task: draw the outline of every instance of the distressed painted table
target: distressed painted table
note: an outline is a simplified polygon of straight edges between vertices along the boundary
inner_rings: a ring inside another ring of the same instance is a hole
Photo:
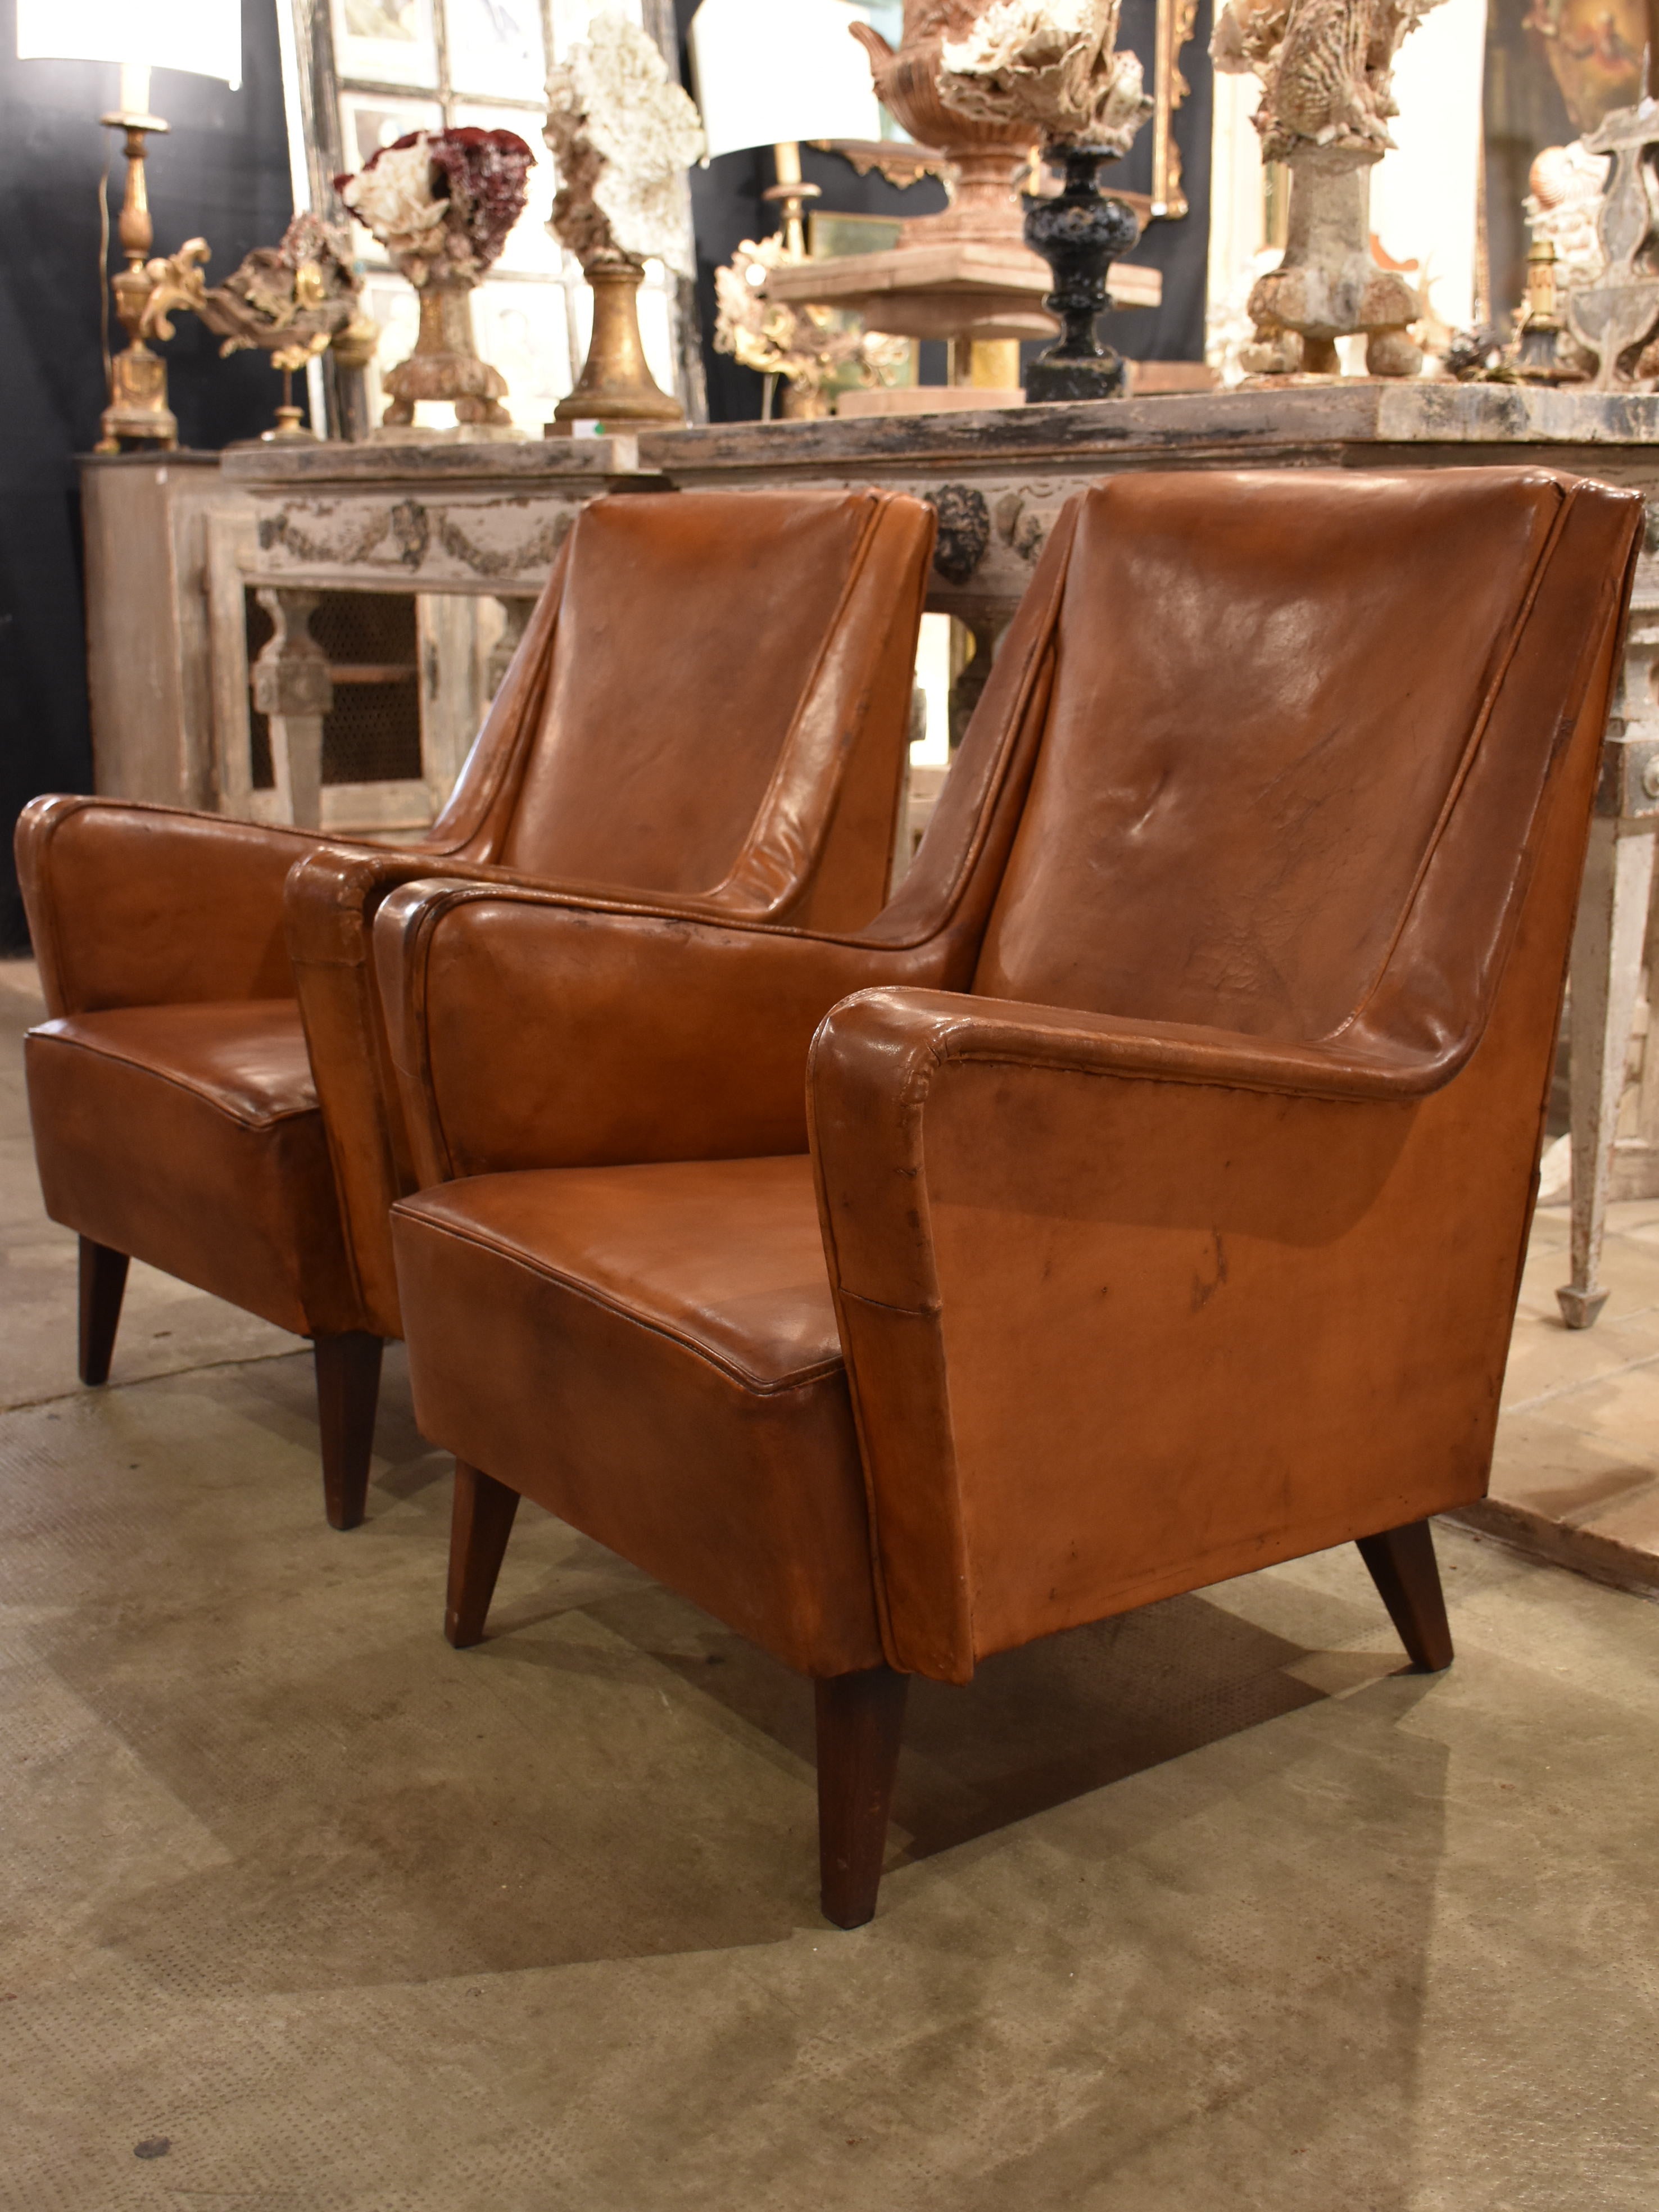
[[[575,511],[600,490],[860,483],[910,489],[937,503],[942,528],[928,605],[961,618],[976,639],[963,689],[982,684],[998,633],[1018,601],[1056,513],[1079,486],[1123,469],[1241,465],[1368,469],[1536,463],[1659,495],[1659,400],[1516,386],[1353,382],[1284,391],[1240,391],[1000,410],[676,430],[581,444],[236,448],[222,473],[252,516],[243,562],[247,580],[278,596],[340,588],[498,596],[519,603],[535,592]],[[1659,538],[1650,526],[1604,769],[1573,957],[1571,1042],[1574,1203],[1571,1280],[1560,1295],[1569,1326],[1589,1326],[1605,1298],[1597,1279],[1604,1210],[1610,1195],[1659,1195],[1659,1048],[1627,1097],[1626,1059],[1638,1012],[1646,1013],[1644,972],[1659,798]],[[268,648],[262,677],[273,715],[316,716],[302,669],[289,711],[283,670],[307,659],[302,617]]]

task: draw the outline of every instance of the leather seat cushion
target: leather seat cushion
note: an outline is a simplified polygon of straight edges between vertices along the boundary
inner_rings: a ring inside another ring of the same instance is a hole
[[[332,1172],[297,1006],[293,1001],[259,1000],[116,1009],[55,1019],[29,1032],[26,1063],[37,1158],[48,1213],[82,1235],[141,1260],[298,1334],[333,1333],[362,1326],[349,1276]]]
[[[805,1157],[503,1173],[442,1185],[399,1204],[392,1222],[419,1426],[428,1437],[612,1547],[802,1671],[830,1675],[881,1661],[861,1469],[821,1238],[810,1160]]]

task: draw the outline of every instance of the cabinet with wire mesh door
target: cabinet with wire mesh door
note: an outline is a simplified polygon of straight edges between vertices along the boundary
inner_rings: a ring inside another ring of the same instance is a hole
[[[389,592],[320,591],[304,617],[305,634],[326,669],[326,708],[321,718],[319,826],[326,831],[398,834],[422,830],[441,811],[494,688],[492,649],[508,617],[498,602]],[[295,821],[306,811],[289,786],[286,753],[250,679],[277,629],[275,594],[242,585],[240,707],[222,770],[222,805],[258,819]]]

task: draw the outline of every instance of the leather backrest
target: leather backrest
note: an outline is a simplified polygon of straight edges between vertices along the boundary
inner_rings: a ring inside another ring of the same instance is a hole
[[[816,676],[836,641],[839,621],[891,500],[860,492],[741,492],[610,497],[585,509],[571,532],[550,648],[552,664],[533,731],[527,732],[515,799],[495,858],[532,876],[666,892],[712,893],[737,866],[757,817],[792,774],[792,743]],[[819,761],[795,770],[811,787],[792,797],[823,822],[837,794]],[[904,617],[917,620],[931,531],[915,522]]]
[[[1382,974],[1480,739],[1565,506],[1563,482],[1542,472],[1473,469],[1400,475],[1200,472],[1116,478],[1083,496],[1054,634],[1053,686],[1041,751],[972,985],[986,995],[1288,1038],[1325,1038],[1353,1016]]]

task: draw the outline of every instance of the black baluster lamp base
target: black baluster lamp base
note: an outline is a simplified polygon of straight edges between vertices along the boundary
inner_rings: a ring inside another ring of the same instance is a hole
[[[1061,335],[1024,372],[1027,403],[1093,399],[1121,396],[1125,387],[1125,363],[1114,349],[1100,344],[1095,322],[1109,304],[1106,279],[1110,264],[1133,247],[1140,228],[1132,207],[1100,192],[1097,172],[1117,155],[1102,147],[1067,146],[1048,152],[1046,161],[1065,170],[1065,187],[1057,198],[1023,196],[1026,244],[1049,263],[1054,286],[1043,304],[1061,320]]]

